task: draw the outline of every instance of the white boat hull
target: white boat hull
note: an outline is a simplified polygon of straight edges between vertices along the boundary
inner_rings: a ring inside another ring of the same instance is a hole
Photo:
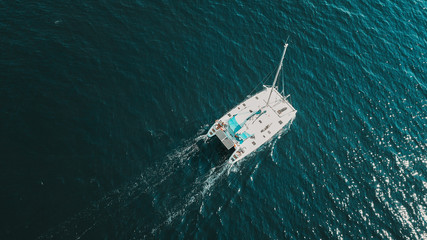
[[[209,137],[217,136],[228,149],[234,148],[235,150],[228,160],[233,163],[242,159],[256,150],[271,139],[282,130],[289,128],[295,117],[297,112],[286,98],[275,89],[272,92],[269,104],[267,106],[267,100],[272,88],[264,86],[264,89],[258,93],[248,98],[227,113],[215,122],[207,133]],[[229,126],[233,124],[233,117],[243,114],[253,114],[241,127],[237,132],[232,131]]]

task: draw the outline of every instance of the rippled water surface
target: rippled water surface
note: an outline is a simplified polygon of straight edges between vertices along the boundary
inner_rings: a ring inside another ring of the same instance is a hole
[[[329,2],[303,1],[269,1],[237,2],[197,1],[186,3],[175,1],[0,1],[0,110],[1,214],[0,239],[191,239],[195,238],[246,239],[326,239],[330,238],[427,239],[427,3],[423,1],[347,1]],[[289,46],[284,62],[285,90],[298,112],[290,131],[276,138],[240,163],[229,174],[226,160],[230,155],[217,139],[208,139],[205,135],[211,124],[247,96],[278,63],[284,41],[289,35]]]

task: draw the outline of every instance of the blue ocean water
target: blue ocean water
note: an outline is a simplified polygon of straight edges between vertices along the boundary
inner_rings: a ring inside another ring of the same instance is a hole
[[[212,1],[104,1],[0,1],[0,99],[1,239],[181,239],[208,238],[217,239],[323,239],[328,238],[427,239],[427,90],[426,81],[427,57],[427,3],[423,1],[283,1],[222,2]],[[214,121],[245,98],[260,81],[277,66],[284,41],[289,35],[289,45],[284,64],[285,90],[298,112],[290,131],[280,136],[243,161],[228,175],[225,162],[229,154],[217,139],[207,139],[205,134]]]

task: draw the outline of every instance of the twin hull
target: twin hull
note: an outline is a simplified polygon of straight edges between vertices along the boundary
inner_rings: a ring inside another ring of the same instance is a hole
[[[229,159],[232,163],[237,162],[256,150],[265,143],[282,130],[288,129],[292,123],[296,115],[296,111],[287,99],[274,88],[271,93],[271,97],[268,106],[267,103],[271,88],[264,86],[263,90],[247,99],[232,109],[213,124],[208,133],[208,137],[212,137],[216,135],[228,150],[234,147],[235,150]],[[235,129],[235,117],[246,114],[250,116]]]

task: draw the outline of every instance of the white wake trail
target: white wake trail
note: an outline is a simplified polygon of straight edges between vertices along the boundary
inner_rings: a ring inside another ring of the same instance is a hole
[[[78,239],[82,237],[88,232],[105,221],[105,212],[114,214],[128,207],[142,195],[147,194],[151,196],[165,181],[172,177],[175,172],[185,166],[187,161],[195,157],[200,150],[197,144],[201,141],[206,142],[208,138],[203,132],[205,132],[205,128],[201,128],[194,138],[184,141],[182,145],[174,150],[164,158],[160,165],[156,165],[147,169],[135,180],[123,186],[108,193],[102,198],[97,201],[92,203],[91,206],[81,211],[60,224],[50,229],[44,234],[39,237],[39,239],[55,239],[57,235],[63,237],[67,236],[71,238]],[[82,227],[82,222],[87,223]]]
[[[202,201],[206,196],[210,194],[219,181],[224,177],[228,176],[228,170],[230,167],[230,163],[226,162],[221,165],[211,168],[208,173],[196,179],[193,185],[192,189],[183,199],[180,203],[173,207],[171,209],[168,213],[165,220],[154,228],[152,230],[151,234],[156,235],[160,231],[162,227],[172,224],[178,217],[186,215],[186,214],[191,206]]]

